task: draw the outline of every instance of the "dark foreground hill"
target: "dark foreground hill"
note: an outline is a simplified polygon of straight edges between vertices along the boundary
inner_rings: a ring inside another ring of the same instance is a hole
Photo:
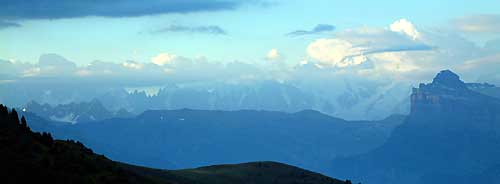
[[[190,183],[206,184],[215,183],[219,184],[232,183],[264,184],[268,183],[285,184],[314,184],[318,183],[339,184],[348,183],[295,167],[273,162],[261,162],[241,164],[212,166],[193,169],[171,171],[139,167],[112,161],[101,155],[95,154],[92,150],[85,147],[82,143],[69,140],[54,140],[49,133],[35,133],[31,131],[23,117],[20,122],[16,110],[9,112],[7,107],[0,104],[0,183],[81,183],[163,183],[186,184]]]

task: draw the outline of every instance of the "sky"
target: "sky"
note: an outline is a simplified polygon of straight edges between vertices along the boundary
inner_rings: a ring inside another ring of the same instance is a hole
[[[494,83],[499,81],[495,67],[500,69],[500,1],[494,0],[464,1],[449,0],[433,1],[420,0],[398,1],[394,0],[374,1],[362,1],[318,0],[302,1],[250,0],[246,1],[230,0],[164,0],[136,1],[132,0],[104,1],[25,0],[0,0],[2,4],[0,8],[0,59],[5,62],[0,71],[7,78],[42,76],[49,73],[61,74],[70,71],[71,75],[87,76],[99,73],[121,73],[134,76],[123,68],[133,69],[138,76],[154,73],[159,77],[174,70],[178,73],[223,72],[228,70],[227,63],[241,63],[250,65],[233,75],[248,77],[247,73],[253,66],[265,70],[293,71],[295,77],[302,76],[297,68],[312,65],[319,69],[368,77],[395,76],[399,78],[414,78],[448,68],[458,70],[471,80],[484,80]],[[61,63],[41,62],[43,54],[58,54],[48,56],[49,60],[61,60]],[[76,64],[63,67],[65,61]],[[7,65],[18,65],[9,71]],[[216,65],[223,65],[224,69],[218,70]],[[224,75],[224,79],[234,76]]]

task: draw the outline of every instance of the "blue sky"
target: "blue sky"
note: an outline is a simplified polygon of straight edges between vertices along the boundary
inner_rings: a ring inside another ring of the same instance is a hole
[[[385,27],[397,19],[406,18],[421,28],[449,29],[450,21],[458,17],[480,14],[493,14],[499,12],[500,2],[492,0],[474,1],[454,1],[448,0],[436,1],[317,1],[265,1],[244,3],[228,10],[196,12],[170,13],[125,17],[104,17],[100,16],[59,18],[55,19],[32,19],[8,20],[21,26],[0,29],[0,58],[34,62],[44,53],[57,53],[79,64],[84,64],[96,60],[119,62],[127,60],[134,60],[146,62],[159,53],[166,52],[189,57],[206,57],[212,60],[229,61],[260,62],[271,48],[275,48],[286,58],[287,62],[297,62],[306,57],[305,47],[319,35],[312,35],[290,38],[285,34],[297,30],[309,30],[318,24],[331,24],[340,30],[366,26],[371,27]],[[200,32],[177,32],[151,33],[155,31],[172,25],[192,27],[205,26],[217,26],[225,31],[226,35],[209,34]],[[470,36],[479,41],[485,36]]]

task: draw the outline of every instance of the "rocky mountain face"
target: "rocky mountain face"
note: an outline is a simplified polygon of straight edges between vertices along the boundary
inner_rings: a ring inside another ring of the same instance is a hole
[[[346,166],[342,169],[332,169],[332,173],[343,173],[335,176],[355,176],[356,180],[364,183],[385,184],[399,183],[416,184],[449,183],[474,183],[477,177],[494,171],[500,162],[500,157],[496,156],[500,153],[500,100],[470,90],[464,82],[460,80],[459,76],[450,71],[446,70],[440,72],[430,84],[422,84],[414,90],[411,96],[411,112],[403,124],[395,128],[391,136],[384,145],[368,153],[336,160],[332,163],[336,167]],[[500,181],[500,174],[495,177],[490,177],[488,184]]]

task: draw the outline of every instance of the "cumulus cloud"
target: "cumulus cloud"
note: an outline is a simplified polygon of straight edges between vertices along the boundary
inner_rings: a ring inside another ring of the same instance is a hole
[[[486,14],[484,15],[474,15],[461,17],[454,20],[452,22],[456,28],[460,30],[465,32],[480,33],[500,33],[500,15]]]
[[[170,26],[156,30],[152,31],[151,33],[155,34],[164,33],[174,32],[187,33],[201,33],[205,34],[222,35],[227,35],[227,33],[225,30],[218,26],[213,25],[205,26],[192,26],[174,25],[170,25]]]
[[[151,62],[157,65],[162,66],[167,64],[171,62],[175,59],[177,58],[177,56],[173,54],[165,53],[161,53],[151,58]]]
[[[331,38],[318,39],[310,43],[306,50],[309,58],[307,63],[299,66],[303,68],[307,67],[316,71],[316,73],[326,70],[339,74],[350,74],[356,76],[363,76],[374,79],[397,80],[420,81],[432,78],[435,73],[443,69],[451,69],[461,73],[466,81],[483,81],[500,84],[500,78],[497,70],[500,66],[498,60],[500,52],[500,45],[498,40],[492,40],[481,46],[459,35],[452,32],[421,30],[416,29],[416,26],[407,20],[398,20],[390,25],[388,29],[378,28],[366,28],[346,30],[338,32]]]
[[[44,19],[74,18],[79,17],[93,16],[114,17],[130,17],[150,15],[174,13],[186,13],[206,11],[211,11],[230,10],[236,8],[246,2],[237,0],[155,0],[147,1],[125,0],[116,1],[112,0],[89,1],[87,0],[27,0],[23,1],[15,0],[5,0],[1,2],[6,6],[0,6],[0,19],[9,20]]]
[[[418,39],[420,37],[420,33],[419,32],[413,24],[409,21],[405,19],[401,19],[397,21],[396,21],[390,25],[390,30],[395,32],[399,32],[405,34],[409,36],[414,40]]]
[[[367,56],[375,54],[392,52],[415,51],[429,50],[433,49],[429,45],[414,39],[413,35],[409,36],[404,29],[406,29],[404,25],[413,25],[410,23],[408,24],[403,21],[403,23],[395,23],[394,30],[379,29],[363,28],[364,29],[348,30],[337,33],[334,38],[327,38],[319,39],[311,43],[307,48],[307,52],[310,57],[324,65],[337,67],[341,68],[351,66],[359,65],[367,61]],[[419,32],[415,30],[409,32],[413,34]],[[406,34],[399,34],[403,32]]]
[[[271,60],[276,60],[280,59],[281,56],[277,49],[274,48],[272,49],[268,52],[266,56],[266,60],[273,61]]]
[[[362,55],[364,48],[360,47],[354,47],[353,44],[345,40],[339,39],[319,39],[310,44],[307,49],[309,56],[321,62],[321,63],[338,67],[345,67],[353,65],[358,65],[366,61],[366,57]]]
[[[334,31],[336,27],[332,25],[326,24],[318,24],[311,30],[299,30],[293,31],[289,33],[285,34],[288,36],[293,36],[291,37],[300,36],[315,34],[318,34],[323,33],[330,32]]]

